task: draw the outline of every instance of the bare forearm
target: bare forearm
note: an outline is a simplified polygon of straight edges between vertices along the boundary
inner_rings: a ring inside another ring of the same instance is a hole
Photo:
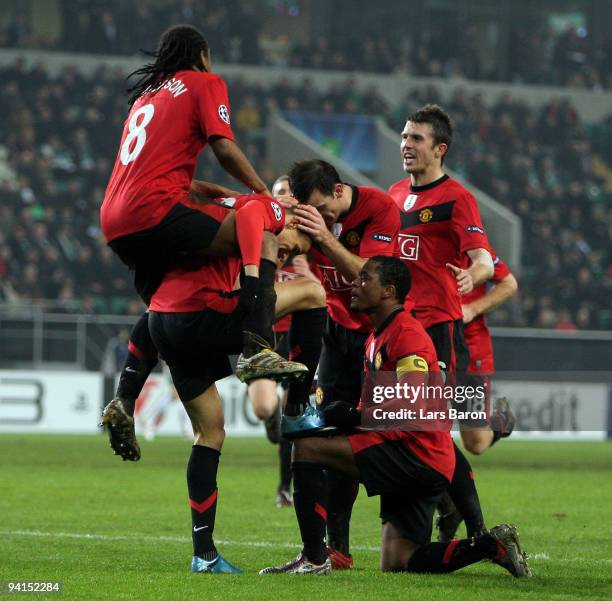
[[[363,266],[367,260],[356,255],[347,250],[335,237],[331,236],[321,242],[321,250],[333,263],[337,270],[348,282],[352,282],[359,274]]]
[[[482,297],[469,304],[470,308],[474,311],[476,315],[486,314],[503,304],[513,296],[515,295],[518,289],[518,285],[516,280],[511,273],[500,282],[492,288]]]
[[[492,258],[489,252],[484,249],[474,249],[476,250],[471,250],[467,253],[471,261],[470,267],[466,270],[472,278],[474,288],[489,280],[493,276],[494,268]]]
[[[218,184],[200,180],[192,180],[190,188],[191,195],[194,200],[199,201],[211,200],[211,199],[232,197],[240,194],[239,192]]]
[[[225,138],[220,138],[210,144],[221,166],[231,175],[250,189],[258,193],[269,194],[265,184],[258,175],[246,156],[234,142]]]

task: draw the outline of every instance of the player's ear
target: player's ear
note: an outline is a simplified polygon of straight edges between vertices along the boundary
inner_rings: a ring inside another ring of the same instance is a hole
[[[343,184],[341,183],[336,183],[334,187],[334,195],[337,197],[341,197],[343,193]]]
[[[436,154],[437,158],[443,158],[446,154],[448,150],[448,145],[444,143],[441,143],[437,145],[437,149]]]

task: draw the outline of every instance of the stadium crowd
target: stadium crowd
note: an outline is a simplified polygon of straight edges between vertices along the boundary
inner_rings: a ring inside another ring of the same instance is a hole
[[[524,251],[520,301],[496,312],[491,323],[565,329],[598,329],[610,326],[609,298],[612,292],[612,260],[609,242],[612,229],[612,212],[603,181],[611,168],[593,153],[593,146],[575,111],[566,101],[554,101],[538,111],[508,97],[490,109],[458,88],[452,98],[441,100],[435,88],[411,90],[402,106],[391,108],[374,89],[360,90],[349,81],[320,94],[305,80],[296,87],[283,80],[268,90],[237,79],[229,81],[233,124],[243,149],[269,183],[278,175],[267,165],[264,128],[271,113],[277,110],[316,110],[384,115],[399,133],[406,113],[423,102],[440,100],[456,121],[456,140],[448,162],[450,167],[518,213],[524,224]],[[104,313],[139,313],[142,309],[124,268],[103,241],[99,227],[99,207],[116,152],[116,145],[126,113],[125,74],[102,67],[86,78],[74,68],[66,68],[56,80],[51,78],[42,64],[29,71],[20,61],[0,71],[0,108],[4,114],[0,152],[0,297],[7,301],[54,299],[65,309]],[[212,160],[203,160],[198,171],[201,178],[232,185]],[[599,135],[596,147],[605,151],[605,136]]]
[[[514,14],[520,21],[511,26],[504,22],[504,11],[492,18],[490,25],[499,32],[489,51],[483,44],[485,37],[468,12],[426,19],[408,6],[387,7],[370,22],[365,37],[358,23],[372,7],[358,5],[348,13],[342,3],[330,3],[330,20],[343,20],[345,32],[340,36],[312,36],[312,41],[304,43],[283,31],[265,29],[266,20],[278,13],[291,14],[304,22],[299,29],[307,30],[313,18],[294,3],[229,2],[221,0],[209,0],[205,2],[164,0],[131,2],[119,0],[60,0],[61,34],[43,34],[34,30],[29,13],[24,9],[11,13],[0,36],[0,45],[21,48],[46,48],[70,51],[113,54],[132,54],[139,48],[152,49],[159,34],[170,23],[184,22],[194,24],[206,31],[217,62],[273,65],[386,73],[395,72],[426,76],[438,76],[500,81],[520,81],[532,84],[557,85],[593,89],[612,89],[612,43],[598,44],[586,27],[567,22],[563,27],[554,27],[542,19]],[[496,60],[491,62],[492,52],[497,52]]]

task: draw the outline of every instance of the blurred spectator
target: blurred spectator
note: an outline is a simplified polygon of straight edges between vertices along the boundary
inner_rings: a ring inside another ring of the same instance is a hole
[[[585,129],[568,101],[555,100],[537,110],[508,95],[494,106],[486,108],[481,97],[457,87],[447,100],[433,87],[407,90],[406,100],[393,111],[375,89],[360,89],[353,78],[333,83],[322,93],[307,78],[297,85],[281,78],[272,88],[238,79],[229,82],[235,131],[248,156],[268,182],[278,176],[268,166],[265,127],[272,112],[279,110],[353,112],[386,115],[391,126],[398,132],[408,111],[427,101],[440,101],[454,118],[457,134],[448,165],[521,216],[524,228],[524,251],[520,301],[490,315],[492,323],[570,329],[608,329],[612,324],[610,301],[612,294],[612,167],[609,163],[609,122]],[[0,71],[0,108],[3,114],[3,143],[0,147],[0,297],[6,301],[51,299],[66,309],[104,313],[141,313],[142,307],[132,291],[129,272],[109,250],[100,235],[98,210],[117,150],[126,110],[124,73],[101,67],[85,77],[69,66],[53,79],[39,63],[30,71],[20,61]],[[204,160],[197,177],[237,187],[213,162]],[[197,3],[184,2],[183,10],[196,10]]]
[[[512,7],[514,13],[509,20],[507,10],[484,11],[486,23],[473,20],[469,0],[457,1],[457,10],[437,13],[436,3],[423,3],[418,8],[398,0],[376,7],[366,0],[338,1],[331,3],[311,3],[295,15],[310,41],[294,40],[267,26],[267,18],[273,16],[280,3],[258,0],[239,2],[219,0],[58,0],[63,35],[57,40],[32,32],[32,10],[16,10],[5,17],[5,28],[0,34],[0,45],[16,48],[46,48],[93,53],[134,54],[140,49],[153,50],[163,29],[180,22],[196,25],[203,30],[214,52],[214,60],[231,63],[261,64],[380,73],[402,72],[412,75],[522,82],[596,89],[612,89],[612,58],[610,36],[601,35],[598,45],[587,27],[569,25],[554,30],[547,16],[551,9],[545,6],[525,11],[526,1]],[[591,21],[597,18],[597,12],[588,1],[578,1],[575,11],[587,15]],[[320,26],[320,18],[343,23],[342,31],[329,35],[329,25]],[[604,20],[611,14],[607,8],[600,17]],[[602,26],[590,23],[594,29]]]

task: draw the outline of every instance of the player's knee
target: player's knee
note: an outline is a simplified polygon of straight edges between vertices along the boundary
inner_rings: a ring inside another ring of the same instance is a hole
[[[275,262],[278,256],[278,240],[276,236],[270,232],[265,231],[263,235],[262,247],[261,252],[261,258],[269,260]]]
[[[409,566],[410,559],[417,548],[412,544],[404,545],[390,544],[386,547],[383,543],[383,547],[381,551],[380,568],[382,572],[397,572],[410,571]]]
[[[220,450],[223,445],[225,437],[225,429],[222,427],[209,427],[200,429],[192,422],[195,438],[194,444],[206,446]]]
[[[274,413],[274,408],[266,403],[253,403],[253,411],[255,415],[259,420],[264,421],[269,419]]]
[[[482,454],[490,447],[492,438],[492,431],[472,431],[470,432],[462,432],[461,434],[463,445],[471,454],[478,455]]]

